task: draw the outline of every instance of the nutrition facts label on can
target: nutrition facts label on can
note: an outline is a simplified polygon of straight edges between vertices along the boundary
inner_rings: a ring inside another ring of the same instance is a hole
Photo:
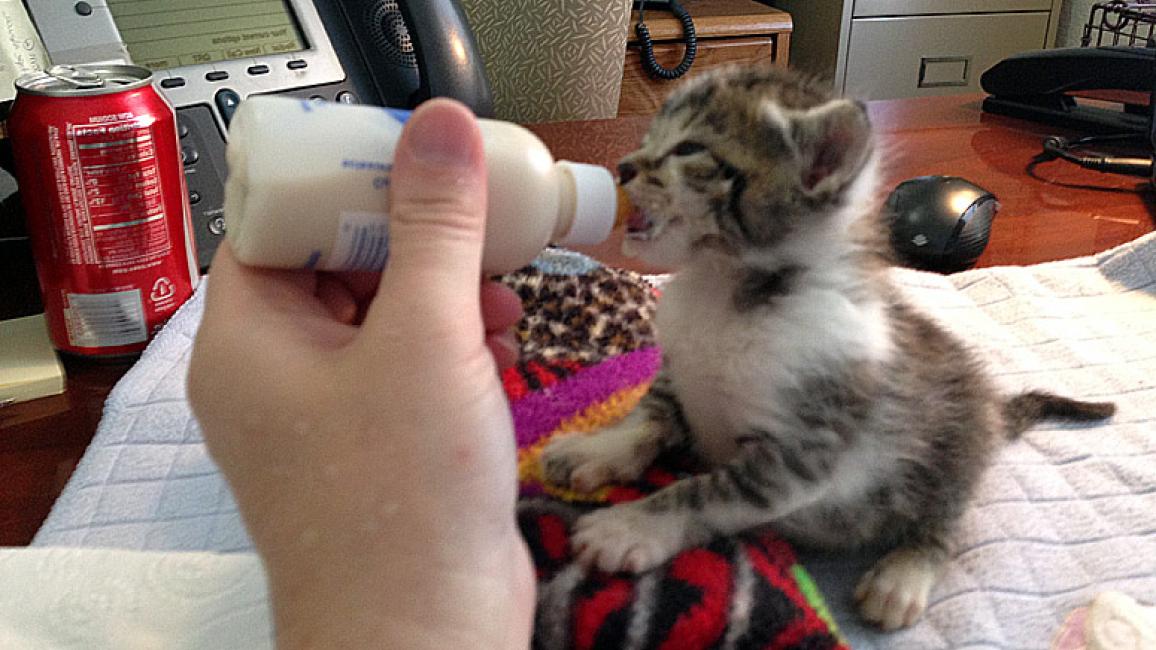
[[[75,224],[85,240],[80,246],[70,245],[69,250],[84,250],[85,263],[93,263],[112,269],[141,269],[168,255],[172,247],[166,222],[160,184],[160,168],[151,123],[132,118],[89,124],[72,124],[68,130],[68,143],[76,176],[71,182]]]

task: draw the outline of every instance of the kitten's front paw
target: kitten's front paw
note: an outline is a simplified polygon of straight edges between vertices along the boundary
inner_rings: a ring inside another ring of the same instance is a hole
[[[543,449],[540,460],[546,479],[552,484],[588,493],[613,482],[629,482],[641,476],[651,459],[637,456],[633,445],[619,432],[611,430],[592,435],[574,434],[554,439]]]
[[[927,606],[929,594],[939,572],[940,564],[918,550],[900,549],[885,556],[862,577],[856,589],[855,598],[859,606],[860,615],[867,621],[878,625],[886,632],[910,626],[921,616]]]
[[[609,573],[621,571],[641,573],[664,563],[686,547],[686,516],[672,513],[650,513],[635,503],[618,505],[591,512],[577,519],[571,541],[579,563],[589,568],[594,567]]]

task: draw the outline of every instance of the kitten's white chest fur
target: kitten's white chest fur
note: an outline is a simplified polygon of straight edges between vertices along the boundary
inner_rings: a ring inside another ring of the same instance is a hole
[[[734,458],[741,440],[756,429],[771,430],[793,405],[784,402],[782,391],[798,388],[798,381],[848,358],[880,359],[889,354],[890,344],[881,304],[854,305],[835,285],[825,286],[824,270],[812,270],[788,295],[775,298],[775,305],[741,313],[732,305],[740,276],[708,259],[688,266],[667,285],[659,302],[656,317],[658,339],[663,348],[672,379],[700,455],[716,465]]]

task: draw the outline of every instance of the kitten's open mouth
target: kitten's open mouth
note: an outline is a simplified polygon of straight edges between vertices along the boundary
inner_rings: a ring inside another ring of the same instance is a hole
[[[626,235],[628,239],[644,241],[651,239],[655,231],[655,222],[644,210],[637,208],[628,216]]]

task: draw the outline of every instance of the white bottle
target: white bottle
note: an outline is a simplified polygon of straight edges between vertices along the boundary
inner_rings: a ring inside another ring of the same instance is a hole
[[[381,108],[317,102],[283,97],[254,96],[241,103],[231,123],[227,151],[228,174],[224,206],[227,235],[237,258],[245,264],[270,268],[335,270],[382,269],[388,252],[387,196],[394,150],[409,112]],[[597,244],[608,237],[616,219],[618,196],[614,177],[604,167],[562,161],[555,163],[545,145],[529,131],[511,123],[479,119],[488,173],[487,221],[482,268],[489,273],[508,272],[528,264],[547,244],[580,245]]]

